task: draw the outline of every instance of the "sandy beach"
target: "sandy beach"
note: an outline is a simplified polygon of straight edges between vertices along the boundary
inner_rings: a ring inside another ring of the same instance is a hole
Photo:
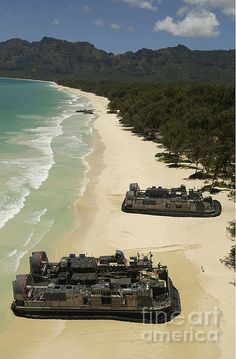
[[[175,186],[185,184],[187,188],[200,187],[204,183],[199,180],[187,180],[188,176],[194,172],[190,169],[170,168],[155,158],[155,154],[161,150],[156,143],[144,141],[121,126],[116,115],[107,113],[107,99],[77,90],[57,87],[64,91],[75,91],[88,99],[95,112],[93,127],[92,145],[93,151],[86,159],[90,168],[88,173],[89,181],[83,196],[75,205],[74,213],[76,226],[55,249],[53,260],[70,253],[86,253],[96,255],[113,254],[116,249],[124,250],[126,256],[152,251],[156,263],[160,261],[168,266],[170,276],[180,293],[183,315],[177,320],[163,325],[148,325],[110,321],[82,321],[30,320],[14,317],[5,332],[0,336],[1,358],[35,359],[55,357],[59,359],[69,356],[76,358],[126,358],[197,359],[207,358],[212,359],[234,359],[234,272],[223,265],[220,261],[228,252],[232,244],[226,230],[229,221],[234,220],[234,203],[227,198],[228,192],[222,192],[214,196],[222,205],[222,215],[214,218],[181,218],[135,215],[123,213],[120,209],[123,198],[130,182],[138,182],[142,188],[152,185]],[[159,339],[162,332],[167,333],[164,341]]]

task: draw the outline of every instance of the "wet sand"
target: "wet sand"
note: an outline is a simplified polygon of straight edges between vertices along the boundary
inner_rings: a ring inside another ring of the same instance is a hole
[[[43,358],[64,358],[70,355],[76,358],[134,358],[186,358],[230,359],[234,358],[234,287],[230,282],[234,282],[234,272],[226,267],[218,260],[229,252],[231,242],[227,235],[226,226],[234,217],[234,205],[227,197],[227,191],[214,196],[222,203],[223,209],[221,216],[213,218],[182,218],[151,216],[124,213],[119,209],[130,182],[138,182],[143,189],[149,185],[177,186],[183,183],[189,188],[202,186],[202,182],[185,180],[194,170],[169,168],[164,164],[156,160],[155,155],[160,150],[155,143],[144,141],[123,128],[114,114],[107,114],[107,99],[75,90],[90,100],[91,106],[96,110],[92,143],[93,151],[87,158],[90,168],[88,175],[90,180],[83,196],[75,205],[74,215],[77,219],[75,227],[55,250],[53,260],[57,260],[59,256],[71,253],[85,252],[92,255],[111,254],[117,249],[122,249],[128,257],[138,251],[142,253],[153,252],[155,262],[160,261],[168,266],[170,276],[180,293],[183,316],[164,325],[148,325],[110,321],[81,321],[29,320],[15,317],[0,338],[1,358]],[[214,321],[215,317],[210,313],[204,324],[204,312],[213,312],[216,307],[221,311],[219,321]],[[164,340],[159,338],[166,332]]]

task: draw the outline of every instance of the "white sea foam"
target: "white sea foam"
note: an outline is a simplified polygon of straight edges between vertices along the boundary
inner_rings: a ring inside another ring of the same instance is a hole
[[[21,210],[24,206],[27,197],[29,196],[32,189],[37,190],[48,177],[51,169],[55,162],[52,147],[52,142],[54,138],[63,134],[62,122],[74,114],[74,106],[84,107],[84,103],[79,103],[80,97],[76,94],[70,94],[70,106],[66,100],[63,104],[64,109],[59,116],[51,118],[50,121],[50,126],[43,126],[33,129],[28,129],[24,131],[25,135],[21,133],[15,133],[14,142],[40,151],[37,158],[7,159],[0,161],[0,166],[3,165],[10,169],[10,173],[13,173],[6,184],[7,187],[4,192],[0,193],[0,228],[4,227],[8,221],[15,217]],[[79,145],[83,145],[83,142],[80,137],[74,136],[69,141],[68,147],[72,146],[72,152],[77,151],[78,153]],[[43,120],[45,125],[45,120],[49,120],[43,116],[33,115],[19,115],[18,118],[24,119]],[[40,222],[40,217],[47,212],[43,213],[38,213],[38,219]],[[27,246],[33,238],[31,238],[25,242]],[[82,192],[86,185],[82,184]],[[10,131],[8,135],[13,135]],[[73,152],[70,156],[74,157]],[[67,105],[66,110],[65,109],[64,105]],[[17,142],[18,135],[19,137]]]
[[[36,224],[40,222],[42,216],[44,216],[47,212],[47,208],[43,208],[45,209],[39,211],[35,211],[30,214],[28,219],[24,222],[31,224]]]
[[[26,140],[21,140],[16,143],[40,150],[43,155],[37,158],[33,158],[12,160],[4,160],[0,161],[0,165],[2,164],[17,171],[17,175],[10,177],[7,183],[8,190],[0,194],[0,230],[11,219],[15,217],[21,210],[24,206],[26,198],[32,189],[37,190],[48,177],[50,170],[55,162],[54,161],[54,154],[51,145],[53,138],[63,134],[61,123],[72,115],[65,111],[62,115],[55,118],[54,122],[55,126],[51,127],[39,127],[35,129],[31,129],[25,130],[26,133],[31,134],[31,138]]]
[[[19,213],[20,211],[24,206],[25,201],[26,197],[31,193],[28,189],[22,189],[22,192],[20,196],[13,201],[11,201],[11,203],[9,198],[7,203],[4,203],[4,198],[3,198],[6,193],[1,193],[0,208],[0,229],[4,227],[7,222],[11,219],[15,217],[15,215]]]
[[[33,189],[37,190],[48,177],[49,172],[54,162],[52,157],[48,156],[44,156],[38,159],[10,160],[0,161],[0,164],[8,165],[9,168],[13,168],[16,172],[17,170],[17,175],[10,177],[6,184],[6,190],[0,193],[0,228],[4,227],[7,222],[18,214],[24,206],[26,198],[30,195],[31,190]]]
[[[82,196],[84,193],[89,182],[89,178],[87,177],[88,176],[84,177],[82,181],[81,182],[81,183],[78,195],[79,198],[82,197]]]
[[[23,245],[25,247],[30,243],[33,237],[35,230],[35,229],[34,227],[30,234],[26,240]]]
[[[85,105],[80,103],[79,102],[80,98],[79,96],[74,94],[70,94],[70,98],[71,97],[68,101],[69,107],[70,105],[70,110],[71,110],[78,107],[85,107]]]
[[[0,272],[9,273],[13,273],[17,272],[17,270],[20,264],[21,259],[33,249],[43,238],[50,230],[54,224],[54,220],[48,219],[44,221],[43,226],[44,229],[35,239],[36,233],[35,229],[33,229],[23,246],[18,249],[16,248],[8,253],[6,254],[5,258],[1,259],[0,264]]]
[[[31,134],[31,138],[23,141],[22,138],[18,143],[23,144],[41,151],[42,157],[34,158],[11,160],[4,160],[0,161],[0,165],[3,164],[17,171],[17,175],[10,177],[7,183],[8,191],[0,194],[0,228],[4,227],[5,224],[19,213],[24,206],[26,197],[29,196],[32,189],[37,190],[47,179],[50,171],[54,163],[54,155],[51,144],[54,137],[62,135],[63,133],[61,124],[66,119],[72,115],[66,112],[65,112],[54,120],[55,126],[51,127],[39,127],[35,129],[29,129],[24,132]],[[73,136],[68,144],[68,149],[77,151],[79,145],[83,144],[83,142],[79,136]]]
[[[53,152],[51,147],[51,143],[53,138],[61,135],[63,132],[59,122],[58,123],[58,119],[56,122],[56,126],[52,127],[39,127],[35,129],[29,129],[24,131],[30,133],[31,133],[33,138],[32,138],[28,140],[17,142],[19,143],[39,150],[46,156],[53,156]]]
[[[90,180],[89,179],[87,175],[88,171],[92,168],[91,167],[87,161],[86,162],[86,157],[90,155],[90,154],[95,150],[91,148],[90,151],[89,151],[81,158],[83,163],[85,167],[84,176],[82,180],[80,185],[80,189],[78,194],[79,198],[82,197]]]
[[[13,250],[13,251],[8,254],[6,258],[1,264],[1,271],[9,273],[15,273],[19,267],[20,261],[28,251],[27,250],[23,251],[19,251],[16,249]]]
[[[29,246],[28,251],[29,251],[36,246],[51,229],[55,221],[51,219],[48,219],[44,221],[43,226],[45,229],[37,238],[32,241],[31,240],[31,245]]]
[[[13,256],[17,253],[17,249],[14,249],[14,250],[8,253],[7,256],[9,258]]]
[[[37,190],[48,177],[49,172],[54,162],[51,159],[48,164],[48,158],[41,158],[33,161],[29,160],[10,161],[11,165],[16,167],[20,170],[18,176],[12,176],[7,182],[8,190],[0,193],[0,228],[4,227],[7,222],[18,214],[24,206],[26,198],[30,195],[31,189]]]
[[[38,189],[45,180],[47,179],[49,171],[52,166],[54,162],[53,159],[49,159],[48,157],[43,157],[39,158],[22,160],[9,161],[9,166],[15,166],[15,169],[17,169],[19,174],[10,178],[7,183],[8,188],[10,193],[13,192],[21,196],[21,197],[25,197],[29,194],[28,192],[32,189]]]
[[[16,115],[16,118],[28,120],[47,120],[47,117],[40,115],[28,114],[24,114],[26,115]]]

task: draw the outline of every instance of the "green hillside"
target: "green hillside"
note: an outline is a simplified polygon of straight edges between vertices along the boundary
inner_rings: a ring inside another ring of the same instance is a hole
[[[175,47],[157,50],[143,49],[136,52],[128,52],[121,54],[115,55],[96,48],[91,44],[86,42],[71,42],[44,37],[41,41],[32,43],[24,40],[17,39],[13,39],[0,43],[0,76],[21,77],[37,79],[54,80],[61,79],[67,77],[90,80],[97,80],[101,79],[112,80],[124,80],[147,81],[163,82],[182,81],[193,81],[217,84],[234,85],[234,62],[235,50],[223,51],[224,50],[211,51],[193,51],[182,45]]]

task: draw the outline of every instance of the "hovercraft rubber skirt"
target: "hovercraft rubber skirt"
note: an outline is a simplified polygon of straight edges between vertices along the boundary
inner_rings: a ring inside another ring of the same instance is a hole
[[[124,212],[129,213],[145,214],[150,215],[164,216],[181,217],[200,217],[198,218],[214,217],[218,216],[221,214],[222,208],[220,202],[216,200],[213,201],[215,210],[211,212],[187,212],[167,211],[162,211],[147,209],[139,209],[125,206],[125,199],[122,204],[121,210]]]

